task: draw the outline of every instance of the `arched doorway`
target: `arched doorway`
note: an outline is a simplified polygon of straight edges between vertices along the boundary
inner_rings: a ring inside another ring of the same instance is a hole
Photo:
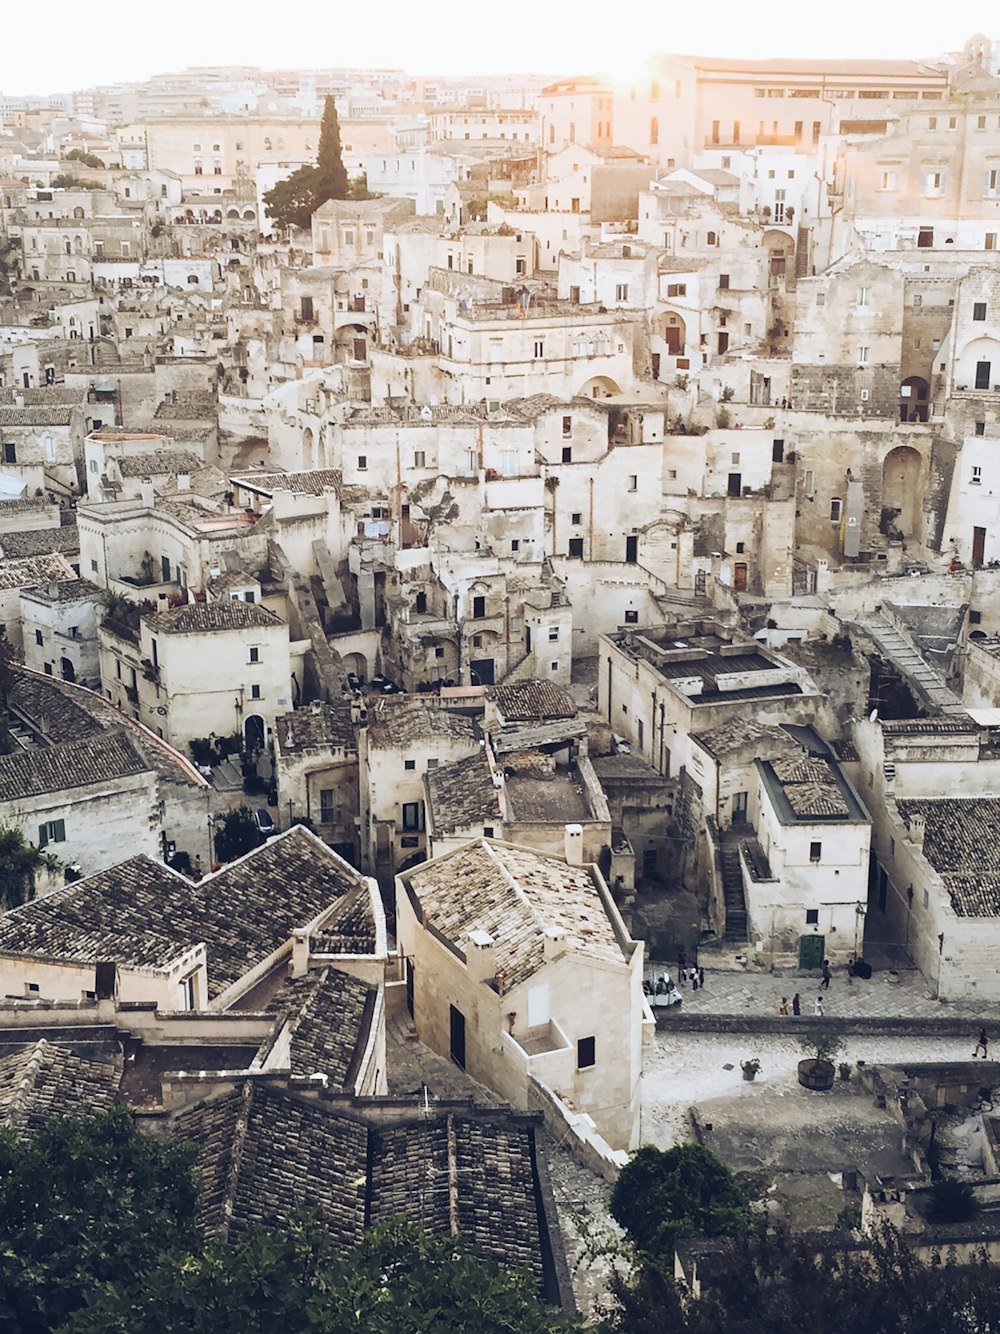
[[[681,316],[671,311],[664,315],[661,330],[661,334],[669,355],[678,357],[683,356],[686,342],[686,324]]]
[[[928,421],[929,401],[929,384],[923,377],[911,376],[903,380],[900,389],[899,418],[901,422],[924,422]]]
[[[607,398],[618,395],[622,392],[620,388],[611,378],[604,376],[597,376],[589,378],[578,391],[576,396],[597,399]]]
[[[367,680],[368,672],[368,664],[366,656],[358,651],[344,655],[342,660],[345,671],[349,674],[353,674],[358,680],[363,681]]]
[[[244,742],[247,753],[252,754],[258,749],[263,749],[266,739],[266,725],[262,717],[252,713],[246,717],[244,724]]]
[[[314,434],[311,428],[306,427],[303,432],[302,440],[303,468],[310,471],[316,467],[316,463],[314,445]]]
[[[883,465],[882,486],[882,513],[881,530],[888,535],[893,529],[904,537],[914,535],[917,525],[919,487],[918,481],[922,463],[918,450],[908,446],[901,446],[891,450],[886,457]]]
[[[71,683],[75,682],[75,669],[71,660],[67,657],[63,656],[61,659],[61,671],[62,679]]]

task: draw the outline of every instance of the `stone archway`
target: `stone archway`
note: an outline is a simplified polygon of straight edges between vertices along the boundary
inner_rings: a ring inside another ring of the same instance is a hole
[[[918,376],[910,376],[903,380],[900,387],[900,395],[899,418],[901,422],[924,422],[928,421],[929,403],[929,388],[927,380]]]
[[[922,458],[917,450],[908,446],[900,446],[889,451],[883,463],[882,482],[882,531],[888,533],[892,528],[905,538],[915,535],[918,523],[919,507],[919,478],[922,466]]]
[[[666,346],[668,355],[679,357],[683,357],[685,353],[686,337],[686,324],[682,316],[674,312],[667,312],[662,318],[660,333]]]
[[[599,399],[607,398],[621,394],[621,388],[609,376],[594,376],[587,380],[576,393],[576,397]]]

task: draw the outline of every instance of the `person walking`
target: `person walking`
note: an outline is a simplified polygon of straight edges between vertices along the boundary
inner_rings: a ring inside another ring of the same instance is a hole
[[[830,984],[832,974],[828,960],[824,958],[822,965],[822,980],[820,985],[824,989],[828,989]]]
[[[780,1016],[789,1016],[789,1010],[788,1001],[787,997],[782,997],[781,1001],[778,1008],[778,1012]]]
[[[817,994],[814,1004],[814,1017],[823,1017],[823,1008],[821,995]]]
[[[792,999],[792,1014],[797,1017],[801,1015],[801,1002],[799,993],[795,993]]]
[[[987,1059],[988,1053],[988,1040],[985,1027],[981,1027],[977,1044],[973,1054],[974,1059],[979,1057],[981,1051],[982,1059]]]
[[[704,970],[701,966],[698,969],[698,974],[699,986],[704,989],[705,981],[705,977]]]

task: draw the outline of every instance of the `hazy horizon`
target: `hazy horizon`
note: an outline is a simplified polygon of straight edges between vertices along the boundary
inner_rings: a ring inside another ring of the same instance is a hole
[[[461,0],[432,0],[424,5],[384,0],[368,28],[314,2],[299,6],[290,22],[259,0],[246,0],[239,10],[178,0],[154,18],[119,0],[106,0],[99,8],[93,37],[78,5],[56,0],[42,17],[20,6],[4,16],[4,53],[0,60],[0,92],[12,96],[64,93],[105,84],[140,82],[153,76],[200,66],[243,65],[265,69],[347,67],[400,69],[416,77],[442,77],[602,73],[625,80],[640,70],[645,57],[663,51],[748,59],[777,58],[930,59],[958,49],[977,31],[992,37],[987,7],[972,0],[957,0],[944,10],[909,11],[901,24],[896,8],[846,0],[839,7],[842,37],[832,30],[827,12],[815,24],[803,23],[797,5],[772,6],[765,25],[761,10],[731,0],[676,15],[650,0],[640,0],[620,23],[609,24],[606,9],[592,0],[570,7],[509,0],[502,8],[470,7]]]

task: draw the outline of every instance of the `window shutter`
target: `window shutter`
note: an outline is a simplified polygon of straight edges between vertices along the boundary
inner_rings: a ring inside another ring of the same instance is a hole
[[[60,819],[54,822],[54,837],[53,841],[58,842],[65,841],[65,824],[64,820]]]
[[[48,840],[47,835],[47,827],[44,823],[39,826],[38,835],[38,845],[39,849],[44,848],[47,844]]]

